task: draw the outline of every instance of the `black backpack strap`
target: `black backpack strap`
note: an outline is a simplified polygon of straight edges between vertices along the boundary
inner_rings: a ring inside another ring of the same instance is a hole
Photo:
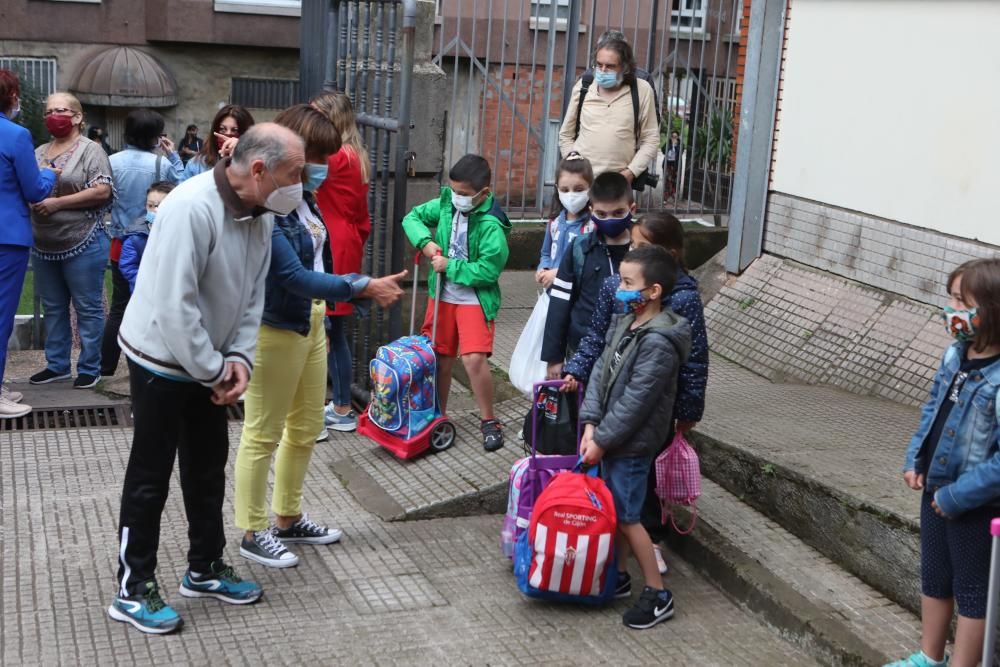
[[[578,137],[580,132],[581,116],[583,106],[585,97],[594,78],[592,72],[586,70],[581,78],[581,86],[579,94],[575,127],[574,136],[574,142]]]

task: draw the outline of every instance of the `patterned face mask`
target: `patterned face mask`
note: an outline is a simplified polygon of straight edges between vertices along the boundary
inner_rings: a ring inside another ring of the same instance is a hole
[[[642,295],[647,288],[639,290],[625,290],[621,289],[617,290],[615,295],[616,303],[616,312],[623,314],[629,313],[636,314],[640,312],[650,300]]]
[[[952,337],[961,342],[967,342],[974,337],[980,324],[980,317],[976,308],[959,310],[945,305],[942,315],[947,331]]]

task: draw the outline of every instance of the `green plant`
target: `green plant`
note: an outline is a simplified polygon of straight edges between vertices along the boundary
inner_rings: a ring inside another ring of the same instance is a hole
[[[668,139],[671,132],[675,131],[679,133],[682,147],[687,145],[690,129],[690,124],[684,121],[683,117],[675,113],[671,113],[663,116],[660,126],[660,147],[661,151],[665,151]]]
[[[765,463],[760,467],[763,473],[768,476],[776,476],[776,469],[774,464],[769,463]]]
[[[27,78],[24,72],[15,68],[15,72],[19,78],[20,88],[20,113],[16,119],[17,123],[28,129],[32,136],[33,143],[36,147],[49,141],[49,134],[45,127],[43,114],[46,101],[45,97]]]
[[[697,164],[703,165],[710,169],[726,169],[729,164],[733,146],[732,117],[729,111],[723,108],[715,108],[709,114],[705,122],[699,125],[696,134],[696,144],[694,148],[694,158]]]
[[[752,297],[746,297],[738,302],[739,310],[745,311],[751,307],[756,302],[756,298]]]

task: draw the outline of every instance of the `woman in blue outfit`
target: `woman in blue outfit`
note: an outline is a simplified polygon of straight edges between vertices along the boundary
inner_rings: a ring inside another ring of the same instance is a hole
[[[112,278],[112,298],[104,330],[101,354],[101,376],[113,376],[120,360],[121,351],[118,345],[117,336],[131,292],[128,282],[121,272],[119,263],[126,229],[146,212],[147,189],[155,182],[179,183],[183,178],[184,165],[172,142],[163,134],[165,123],[160,113],[147,109],[136,109],[129,113],[125,122],[125,147],[110,157],[116,197],[112,208],[110,261]]]
[[[45,126],[54,139],[35,150],[36,163],[61,169],[60,179],[51,196],[32,206],[33,247],[32,254],[36,293],[40,295],[44,309],[46,368],[30,377],[31,384],[42,384],[71,378],[72,334],[69,309],[71,300],[75,310],[81,345],[74,388],[94,387],[99,380],[104,319],[103,304],[104,273],[108,258],[110,244],[103,218],[110,211],[113,195],[111,168],[107,154],[99,144],[81,135],[84,120],[82,107],[78,99],[63,91],[49,95],[44,112]]]
[[[45,199],[51,191],[57,179],[57,173],[49,168],[39,169],[35,161],[31,136],[27,129],[13,122],[20,110],[20,90],[18,76],[9,70],[0,69],[0,342],[0,388],[4,375],[7,346],[6,342],[10,337],[27,267],[32,239],[29,205]],[[3,387],[0,391],[0,419],[19,417],[31,411],[31,406],[20,403],[22,396]]]

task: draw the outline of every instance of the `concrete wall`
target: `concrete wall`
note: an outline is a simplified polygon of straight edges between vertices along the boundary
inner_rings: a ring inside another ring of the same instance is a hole
[[[1000,52],[995,45],[995,33],[1000,21],[1000,3],[957,0],[946,2],[899,2],[895,0],[796,0],[791,14],[784,75],[784,96],[772,189],[784,194],[966,239],[1000,245],[1000,229],[996,213],[996,183],[1000,182],[1000,135],[995,128],[1000,109],[1000,90],[994,84],[1000,71]]]

